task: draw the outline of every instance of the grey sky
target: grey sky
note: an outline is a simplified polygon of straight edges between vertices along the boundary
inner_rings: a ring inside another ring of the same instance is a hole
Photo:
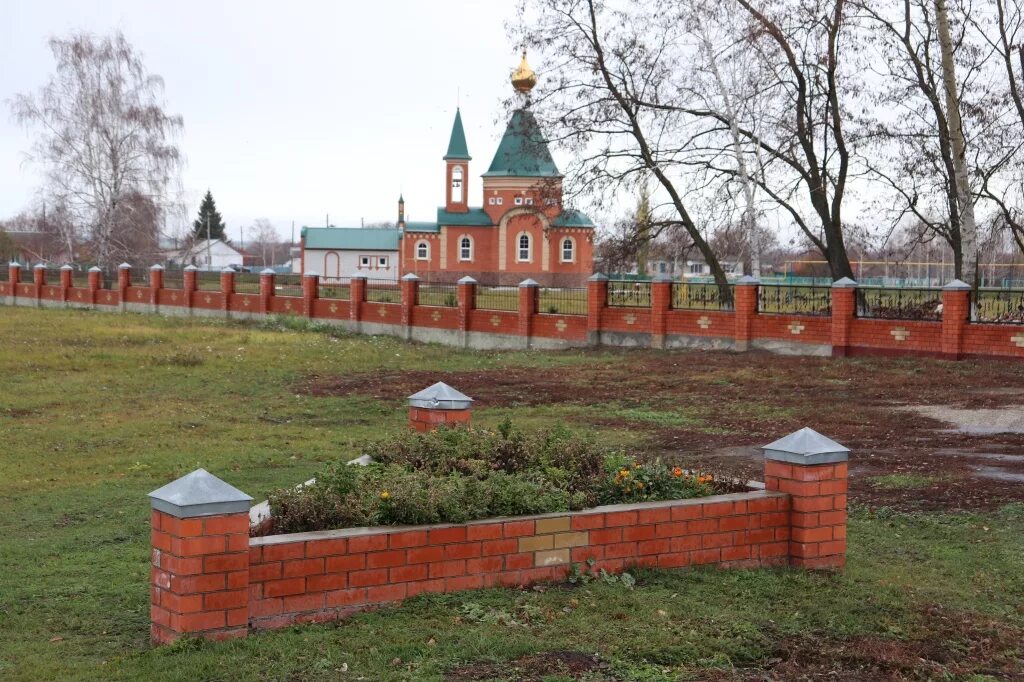
[[[470,196],[478,196],[478,175],[486,169],[504,127],[501,100],[511,93],[507,78],[519,59],[503,28],[514,16],[513,0],[386,0],[379,2],[156,1],[0,0],[0,103],[0,219],[18,212],[30,202],[41,180],[35,168],[22,162],[31,140],[11,119],[6,101],[16,93],[35,90],[45,83],[54,66],[46,38],[82,28],[100,34],[119,28],[143,55],[148,70],[165,78],[168,110],[183,115],[186,129],[179,143],[188,160],[182,177],[191,220],[207,187],[212,190],[233,238],[257,217],[268,217],[285,237],[292,224],[322,224],[327,213],[336,225],[358,225],[360,220],[394,220],[398,192],[404,192],[410,220],[431,220],[443,196],[443,157],[458,96],[472,156]]]

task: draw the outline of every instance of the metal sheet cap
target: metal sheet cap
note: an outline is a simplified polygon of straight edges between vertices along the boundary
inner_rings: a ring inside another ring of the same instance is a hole
[[[152,508],[180,518],[186,518],[239,512],[248,510],[253,498],[201,468],[200,468],[150,493],[151,504]]]
[[[409,397],[409,406],[428,409],[468,409],[474,400],[442,382],[439,382]]]
[[[766,459],[806,465],[831,463],[848,461],[849,455],[849,449],[838,443],[809,428],[806,427],[762,447],[763,452]]]

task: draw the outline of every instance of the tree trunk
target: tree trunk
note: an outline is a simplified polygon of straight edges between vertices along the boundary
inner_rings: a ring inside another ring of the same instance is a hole
[[[946,4],[945,0],[934,0],[938,39],[941,52],[941,61],[950,138],[953,152],[953,163],[959,203],[961,256],[955,272],[956,277],[976,287],[978,282],[977,254],[977,236],[973,202],[966,159],[966,146],[960,113],[952,41]]]

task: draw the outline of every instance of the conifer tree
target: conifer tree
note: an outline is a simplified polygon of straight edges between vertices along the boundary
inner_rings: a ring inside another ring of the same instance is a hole
[[[229,241],[226,234],[226,228],[221,215],[217,210],[212,193],[208,190],[201,203],[198,216],[193,225],[193,233],[197,240],[206,239],[208,234],[210,239],[217,240]],[[207,228],[207,219],[209,219],[209,232]]]

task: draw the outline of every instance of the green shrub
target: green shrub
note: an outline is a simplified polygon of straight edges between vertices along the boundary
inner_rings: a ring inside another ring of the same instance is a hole
[[[364,451],[375,460],[370,466],[349,466],[338,461],[327,466],[310,486],[272,491],[269,497],[275,532],[284,533],[368,525],[415,525],[463,522],[491,517],[525,515],[575,510],[609,503],[688,498],[713,493],[711,480],[689,476],[658,461],[646,464],[596,446],[595,442],[563,427],[526,433],[516,429],[507,419],[495,430],[467,428],[444,428],[428,433],[403,433],[368,446]]]

